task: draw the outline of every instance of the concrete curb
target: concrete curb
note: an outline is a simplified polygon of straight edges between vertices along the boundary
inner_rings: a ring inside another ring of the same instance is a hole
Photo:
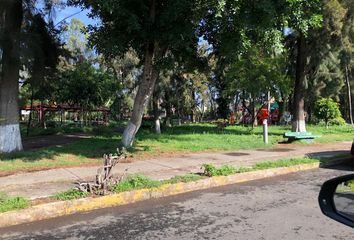
[[[4,227],[53,218],[103,208],[128,204],[150,199],[171,196],[184,193],[232,184],[245,182],[265,178],[293,173],[301,171],[316,169],[325,165],[317,163],[293,166],[269,169],[235,174],[236,175],[213,177],[204,179],[193,182],[185,183],[167,184],[157,188],[136,190],[122,193],[99,197],[92,197],[81,199],[66,201],[60,201],[33,206],[22,210],[0,213],[0,227]],[[326,166],[338,164],[349,159],[341,159],[330,162],[324,166]]]

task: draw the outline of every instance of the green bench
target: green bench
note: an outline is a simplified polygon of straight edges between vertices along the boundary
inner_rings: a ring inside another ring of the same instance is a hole
[[[284,133],[283,137],[288,139],[288,142],[292,142],[296,140],[299,140],[308,143],[312,143],[315,138],[319,138],[320,136],[311,135],[313,134],[310,132],[287,132],[285,133]]]

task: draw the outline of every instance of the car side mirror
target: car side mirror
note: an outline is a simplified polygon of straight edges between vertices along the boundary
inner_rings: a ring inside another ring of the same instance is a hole
[[[342,176],[327,181],[323,184],[318,198],[320,207],[323,213],[327,216],[350,227],[354,227],[354,174]]]

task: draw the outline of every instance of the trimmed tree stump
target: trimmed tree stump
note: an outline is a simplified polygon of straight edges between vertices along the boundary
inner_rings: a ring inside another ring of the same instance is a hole
[[[109,187],[114,184],[121,181],[125,176],[128,169],[125,169],[125,173],[118,178],[114,178],[112,174],[112,170],[121,160],[126,158],[126,153],[124,148],[121,150],[117,149],[117,154],[113,155],[111,154],[103,156],[103,167],[100,167],[97,171],[96,177],[95,178],[95,182],[77,182],[77,188],[81,191],[86,192],[97,195],[106,195],[109,191]]]

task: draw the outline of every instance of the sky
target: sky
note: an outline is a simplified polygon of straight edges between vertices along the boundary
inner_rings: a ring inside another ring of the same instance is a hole
[[[76,18],[86,24],[84,25],[90,25],[88,24],[94,25],[98,23],[98,20],[92,19],[87,16],[89,12],[87,9],[81,10],[80,8],[76,7],[66,7],[63,9],[57,9],[55,15],[54,19],[55,25],[64,19],[65,19],[65,21],[69,23],[72,18]]]

